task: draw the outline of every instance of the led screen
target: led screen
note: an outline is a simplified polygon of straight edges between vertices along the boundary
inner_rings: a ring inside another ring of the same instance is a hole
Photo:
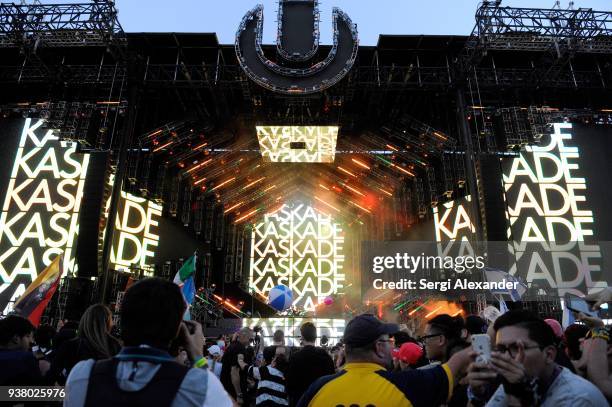
[[[266,299],[270,289],[279,284],[287,285],[293,291],[293,306],[309,311],[314,311],[319,303],[323,301],[325,297],[343,293],[345,281],[344,264],[345,260],[344,249],[345,234],[340,224],[334,222],[330,216],[321,213],[309,206],[299,203],[284,206],[274,214],[267,214],[263,221],[254,225],[251,236],[250,273],[249,289]]]
[[[597,238],[594,233],[596,225],[593,208],[587,191],[593,188],[597,190],[603,186],[590,184],[591,175],[582,169],[586,159],[577,143],[572,123],[554,124],[554,132],[541,142],[539,146],[529,147],[516,158],[508,160],[503,164],[503,178],[509,227],[508,234],[515,260],[510,272],[521,276],[529,283],[534,284],[546,291],[562,295],[568,292],[582,294],[589,290],[608,286],[602,268],[602,252]]]
[[[113,235],[113,243],[111,251],[111,267],[118,270],[142,269],[149,275],[152,271],[152,266],[160,239],[159,224],[162,214],[162,206],[151,201],[122,191],[118,206],[118,210],[115,225],[115,231]]]
[[[272,339],[273,335],[276,330],[283,330],[285,337],[285,345],[290,346],[300,346],[300,328],[303,323],[308,322],[312,322],[317,328],[317,346],[321,345],[321,337],[326,336],[329,340],[328,345],[331,346],[337,343],[343,336],[346,323],[344,319],[307,318],[253,318],[243,319],[243,327],[248,327],[252,328],[257,327],[261,328],[261,335],[266,345],[272,345],[273,341]]]
[[[257,126],[256,129],[260,147],[260,151],[265,162],[315,163],[331,163],[334,161],[337,139],[339,128],[336,126]]]
[[[12,150],[12,167],[10,171],[2,174],[6,186],[0,222],[0,311],[8,311],[7,306],[22,294],[34,278],[60,253],[64,253],[64,273],[76,272],[74,248],[79,231],[79,215],[89,160],[89,155],[78,153],[76,144],[60,141],[56,130],[44,128],[44,120],[27,118],[19,123],[20,131],[2,135],[8,139],[13,137],[19,140],[16,151]]]

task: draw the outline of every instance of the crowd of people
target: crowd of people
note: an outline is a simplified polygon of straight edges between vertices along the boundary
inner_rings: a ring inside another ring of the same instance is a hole
[[[347,323],[342,341],[331,346],[317,336],[317,327],[310,321],[300,326],[300,346],[288,346],[282,330],[275,332],[270,345],[266,347],[257,329],[243,328],[234,333],[207,340],[199,323],[183,320],[186,305],[178,286],[162,279],[150,278],[135,283],[126,293],[121,307],[120,338],[113,337],[112,314],[106,306],[98,304],[89,307],[78,323],[66,323],[56,327],[42,325],[36,328],[25,318],[13,314],[0,320],[0,386],[65,385],[64,406],[236,406],[456,406],[530,406],[559,407],[608,406],[612,396],[612,349],[609,330],[601,319],[581,313],[576,315],[579,321],[563,329],[557,320],[542,318],[526,310],[511,310],[492,319],[476,315],[464,317],[441,314],[427,320],[420,336],[407,327],[385,322],[370,314],[358,315]],[[475,345],[486,333],[491,352],[486,355]],[[612,289],[597,294],[597,306],[612,299]]]

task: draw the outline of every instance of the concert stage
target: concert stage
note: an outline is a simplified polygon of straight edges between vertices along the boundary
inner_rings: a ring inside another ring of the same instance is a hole
[[[465,36],[381,35],[376,46],[359,46],[357,26],[344,11],[333,11],[334,44],[318,45],[319,28],[318,2],[280,1],[278,45],[262,44],[262,9],[253,9],[237,22],[236,44],[219,44],[214,33],[124,33],[112,2],[100,1],[73,5],[0,5],[0,169],[0,192],[3,204],[0,225],[0,311],[6,313],[55,255],[64,255],[64,277],[43,318],[48,322],[77,318],[90,303],[103,301],[119,309],[127,284],[149,275],[172,279],[188,257],[197,252],[195,283],[197,290],[190,314],[214,330],[223,326],[258,325],[269,331],[280,327],[290,333],[303,319],[316,318],[332,341],[340,337],[346,320],[364,310],[401,322],[445,312],[457,315],[482,311],[487,304],[517,300],[510,291],[470,288],[495,278],[486,270],[504,273],[524,286],[517,299],[543,314],[560,315],[562,296],[595,290],[610,284],[612,217],[609,207],[612,137],[612,12],[516,9],[485,2],[476,12],[476,27]],[[414,256],[482,257],[487,268],[435,265],[412,274],[404,267],[386,267],[382,275],[372,269],[377,258],[407,252]],[[412,277],[430,282],[463,279],[467,285],[441,292],[438,288],[381,290],[372,286],[376,277],[393,281]],[[293,307],[281,312],[268,306],[268,291],[281,283],[293,290]]]

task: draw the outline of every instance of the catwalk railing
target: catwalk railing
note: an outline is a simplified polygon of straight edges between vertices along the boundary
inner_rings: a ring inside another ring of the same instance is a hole
[[[22,5],[11,3],[0,3],[0,47],[17,47],[25,45],[56,47],[95,46],[103,46],[113,42],[122,43],[126,42],[124,34],[117,17],[117,11],[112,1],[97,1],[91,3],[69,4],[36,4]]]
[[[602,70],[594,66],[590,69],[575,70],[568,65],[556,78],[547,78],[543,75],[548,67],[534,68],[507,68],[479,67],[468,74],[473,79],[477,79],[480,88],[524,88],[535,87],[605,89],[612,81],[612,71]],[[443,90],[454,86],[455,79],[447,66],[428,67],[404,66],[359,66],[353,68],[346,86],[359,89],[364,87],[385,89],[389,88],[434,89]],[[245,80],[242,70],[239,65],[224,65],[148,64],[143,79],[144,83],[153,86],[196,87],[234,87],[238,89]],[[126,76],[126,68],[122,65],[61,65],[56,69],[35,64],[0,66],[0,83],[39,83],[48,82],[50,78],[56,76],[66,83],[77,85],[110,83],[113,79],[119,81]]]

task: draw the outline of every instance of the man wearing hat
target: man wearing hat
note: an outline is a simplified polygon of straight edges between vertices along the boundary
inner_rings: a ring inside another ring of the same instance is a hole
[[[403,372],[403,370],[407,370],[418,367],[418,362],[423,356],[424,352],[423,348],[419,345],[415,343],[411,342],[407,342],[402,344],[399,348],[394,349],[392,353],[394,358],[396,358],[399,362],[400,368]]]
[[[298,403],[298,407],[326,407],[340,405],[356,405],[361,406],[374,405],[383,407],[388,406],[438,405],[443,404],[450,398],[455,383],[453,378],[466,369],[471,361],[468,350],[456,353],[446,364],[423,370],[410,370],[399,372],[388,371],[392,366],[392,353],[393,345],[390,335],[398,331],[399,327],[395,324],[384,323],[371,314],[363,314],[354,318],[347,324],[344,335],[345,350],[347,363],[342,370],[333,375],[322,377],[313,383]]]
[[[222,368],[221,358],[223,354],[222,350],[219,346],[215,344],[210,346],[207,350],[208,352],[207,363],[210,370],[219,378],[221,374]]]

